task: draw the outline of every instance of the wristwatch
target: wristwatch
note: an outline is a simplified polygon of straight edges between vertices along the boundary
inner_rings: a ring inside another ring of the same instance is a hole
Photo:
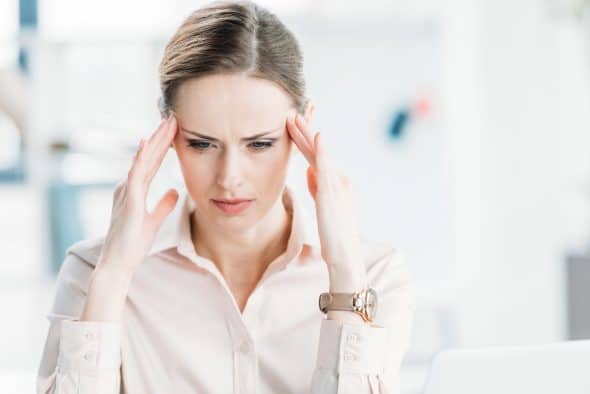
[[[324,314],[331,310],[351,311],[360,315],[365,322],[372,322],[376,315],[378,298],[375,290],[369,287],[358,292],[350,293],[328,293],[330,292],[321,293],[319,297],[319,308]]]

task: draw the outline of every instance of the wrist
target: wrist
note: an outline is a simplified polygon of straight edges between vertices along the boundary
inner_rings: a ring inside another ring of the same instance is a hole
[[[351,311],[331,310],[327,312],[326,316],[328,320],[336,320],[344,323],[363,324],[365,323],[362,317],[358,313]]]
[[[360,266],[344,265],[334,265],[328,267],[329,279],[330,286],[329,291],[332,293],[338,292],[339,293],[351,293],[360,291],[366,287],[366,272]]]

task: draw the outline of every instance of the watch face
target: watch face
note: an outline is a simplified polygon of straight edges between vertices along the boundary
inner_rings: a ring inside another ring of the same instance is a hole
[[[375,290],[371,288],[370,288],[368,289],[367,289],[365,301],[366,309],[368,317],[372,320],[375,316],[377,311],[377,294]]]

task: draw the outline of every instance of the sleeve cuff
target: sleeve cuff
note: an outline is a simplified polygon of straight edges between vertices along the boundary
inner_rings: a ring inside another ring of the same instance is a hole
[[[62,320],[61,327],[59,365],[60,370],[65,371],[73,369],[90,372],[101,369],[118,368],[121,362],[120,350],[121,336],[121,323],[111,322],[85,321],[71,320]]]
[[[375,374],[382,372],[385,366],[387,327],[350,324],[341,322],[337,320],[325,319],[321,322],[320,341],[318,349],[317,368],[327,369],[336,373]]]

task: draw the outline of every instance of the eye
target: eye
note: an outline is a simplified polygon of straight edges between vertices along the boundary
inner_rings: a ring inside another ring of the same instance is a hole
[[[274,144],[274,140],[270,141],[255,141],[250,144],[253,148],[253,149],[258,151],[267,149],[273,146]]]
[[[197,149],[199,151],[204,151],[208,149],[211,144],[210,142],[198,140],[191,139],[187,139],[188,143],[187,146]]]
[[[206,151],[212,145],[209,141],[191,139],[187,139],[188,144],[186,145],[193,148],[200,152]],[[270,148],[274,145],[275,139],[267,141],[254,141],[248,145],[255,151],[262,151]]]

